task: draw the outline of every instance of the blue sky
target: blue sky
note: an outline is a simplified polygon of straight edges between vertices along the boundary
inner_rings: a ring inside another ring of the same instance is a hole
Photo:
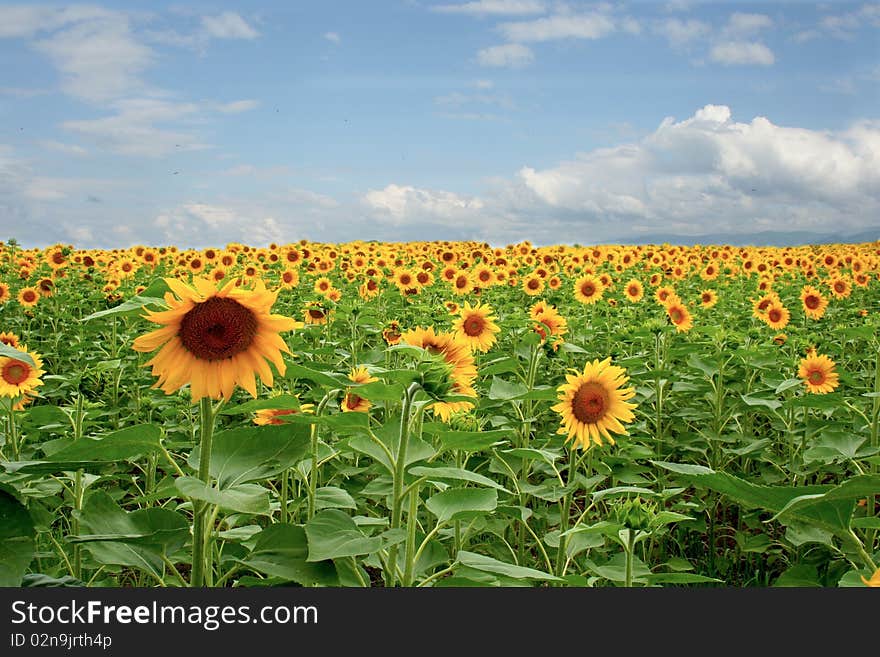
[[[220,245],[233,241],[259,245],[296,241],[472,239],[493,243],[597,243],[645,235],[750,234],[766,230],[852,232],[880,226],[880,3],[638,1],[623,3],[556,2],[551,0],[332,1],[323,2],[22,4],[0,3],[0,235],[30,246],[124,247],[135,244]]]

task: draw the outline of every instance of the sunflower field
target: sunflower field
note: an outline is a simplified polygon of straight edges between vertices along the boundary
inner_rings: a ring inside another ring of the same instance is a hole
[[[336,587],[880,586],[880,243],[767,247],[640,245],[492,246],[479,242],[325,243],[302,241],[257,248],[235,243],[206,249],[137,246],[129,249],[26,248],[11,239],[0,248],[0,586],[199,587],[315,586]]]

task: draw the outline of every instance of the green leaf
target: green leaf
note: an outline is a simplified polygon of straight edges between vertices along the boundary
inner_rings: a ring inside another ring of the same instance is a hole
[[[524,385],[518,382],[509,382],[494,375],[492,381],[488,394],[488,398],[492,400],[513,400],[525,395],[529,392],[528,388]]]
[[[30,461],[6,462],[2,465],[10,472],[20,472],[30,474],[48,474],[70,470],[85,469],[114,465],[121,461],[133,460],[143,456],[161,451],[161,428],[152,424],[141,424],[116,431],[99,438],[84,437],[59,450],[43,461]]]
[[[765,399],[752,396],[741,395],[741,400],[749,406],[762,406],[770,409],[771,410],[776,410],[782,406],[782,402],[775,400]]]
[[[823,493],[816,493],[801,495],[790,500],[775,516],[774,520],[784,516],[810,517],[804,513],[809,509],[819,507],[824,507],[820,510],[827,510],[828,502],[841,501],[855,502],[853,501],[877,494],[880,489],[880,475],[859,475]],[[847,519],[846,525],[840,528],[846,529],[849,523]],[[849,515],[853,512],[851,508]]]
[[[15,496],[9,492],[4,487],[0,487],[0,587],[17,587],[21,585],[22,579],[34,556],[34,541],[35,533],[34,524],[30,514],[25,506],[21,504]]]
[[[144,294],[133,297],[112,308],[95,312],[81,319],[81,323],[104,317],[113,316],[129,316],[138,314],[144,310],[162,310],[168,307],[163,298],[147,296]]]
[[[442,445],[443,450],[463,450],[469,452],[479,452],[510,438],[514,434],[509,430],[471,431],[458,431],[450,429],[445,425],[437,423],[426,423],[423,428],[423,432],[437,437]]]
[[[350,384],[352,392],[360,397],[373,401],[397,401],[403,398],[404,390],[404,386],[398,383],[387,383],[379,381],[362,384]]]
[[[774,581],[773,587],[822,587],[816,567],[808,564],[796,564],[785,571]]]
[[[327,586],[337,586],[339,582],[334,565],[331,561],[308,562],[308,542],[305,530],[302,526],[277,523],[269,526],[257,534],[254,548],[246,558],[238,561],[244,565],[266,575],[279,578],[306,586],[322,585]]]
[[[647,488],[632,486],[620,486],[601,490],[591,493],[595,501],[607,497],[615,497],[623,495],[629,495],[634,494],[654,497],[660,495],[657,493]]]
[[[442,523],[447,521],[476,513],[485,513],[494,511],[497,505],[497,492],[494,488],[490,489],[474,488],[451,488],[434,495],[426,501],[426,507],[438,518],[438,522]]]
[[[317,514],[304,526],[308,541],[308,562],[315,562],[337,558],[370,554],[382,548],[382,539],[378,537],[368,537],[361,531],[350,517],[341,511],[334,509],[328,509]]]
[[[33,367],[37,367],[33,359],[29,354],[19,350],[0,341],[0,357],[7,357],[24,362]]]
[[[95,491],[89,497],[80,514],[81,531],[89,533],[71,539],[83,542],[85,547],[99,563],[134,567],[148,572],[160,580],[164,574],[163,552],[167,554],[179,549],[188,539],[190,534],[188,521],[181,515],[171,510],[160,508],[143,509],[129,513],[119,508],[110,496],[104,491]]]
[[[244,483],[264,480],[280,473],[289,468],[305,457],[310,445],[310,437],[307,425],[286,424],[239,428],[218,432],[213,438],[210,474],[217,479],[220,490]],[[199,452],[197,447],[190,454],[188,461],[193,470],[198,470]]]
[[[247,483],[230,486],[221,490],[208,485],[196,478],[186,476],[175,479],[175,486],[180,493],[191,499],[198,500],[216,505],[223,509],[242,513],[262,515],[269,515],[270,508],[268,491],[260,485]]]
[[[649,584],[684,584],[707,583],[717,583],[724,584],[723,580],[715,578],[692,573],[670,573],[652,573],[644,576],[643,579]]]
[[[458,552],[456,561],[461,565],[481,571],[518,579],[523,579],[547,581],[563,581],[554,575],[538,570],[507,563],[487,556],[462,550]]]
[[[777,386],[774,392],[778,395],[786,390],[799,386],[803,385],[803,381],[799,378],[791,378],[785,380]]]
[[[237,415],[253,413],[259,410],[270,409],[300,409],[301,405],[300,401],[296,395],[282,394],[267,398],[252,400],[235,406],[222,408],[219,414],[226,415]]]
[[[287,379],[306,379],[326,388],[345,388],[352,384],[351,380],[346,376],[341,374],[324,372],[317,370],[295,363],[288,363],[285,375]]]
[[[455,480],[466,481],[479,484],[500,490],[507,493],[511,492],[493,480],[483,475],[464,469],[452,467],[436,466],[419,466],[409,469],[410,473],[419,477],[423,476],[431,480],[435,479],[444,480]]]
[[[316,489],[315,493],[315,509],[333,508],[356,509],[357,505],[355,501],[347,491],[341,488],[333,486],[327,486]]]

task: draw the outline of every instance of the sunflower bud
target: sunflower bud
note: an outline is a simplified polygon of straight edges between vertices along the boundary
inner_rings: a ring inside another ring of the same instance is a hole
[[[426,351],[416,367],[421,375],[421,386],[428,395],[436,399],[441,400],[451,392],[453,387],[453,366],[446,362],[442,354],[433,354]]]
[[[638,531],[645,531],[649,529],[654,516],[652,508],[638,497],[634,499],[629,499],[625,502],[617,506],[615,510],[615,517],[618,523],[630,529]]]

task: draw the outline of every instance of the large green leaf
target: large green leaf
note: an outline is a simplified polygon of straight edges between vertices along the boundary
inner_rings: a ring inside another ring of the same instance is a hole
[[[304,586],[322,585],[327,586],[335,586],[339,584],[336,571],[331,561],[308,562],[308,542],[305,530],[302,526],[278,523],[269,526],[256,536],[256,543],[248,556],[239,562],[263,574],[298,583]]]
[[[497,505],[497,491],[493,488],[450,488],[433,496],[426,501],[426,506],[438,519],[442,523],[458,517],[468,516],[477,513],[485,513],[494,511]]]
[[[346,490],[335,486],[327,486],[316,489],[315,493],[315,509],[335,508],[354,509],[358,508],[356,502]]]
[[[178,477],[175,481],[175,485],[178,491],[189,498],[217,505],[223,509],[250,514],[269,515],[270,509],[268,491],[260,485],[251,483],[238,484],[221,489],[214,488],[194,477]]]
[[[23,577],[34,556],[34,541],[35,531],[33,521],[26,507],[20,503],[16,497],[0,486],[0,586],[7,587],[19,587]]]
[[[79,516],[82,535],[69,539],[75,542],[83,542],[85,547],[99,563],[134,567],[151,573],[157,578],[162,578],[164,570],[163,554],[169,554],[182,547],[189,537],[189,524],[184,516],[168,509],[160,508],[141,509],[130,513],[118,507],[111,497],[104,491],[95,491],[89,497]]]
[[[502,575],[516,579],[523,579],[549,581],[562,581],[561,579],[551,574],[538,570],[507,563],[487,556],[462,550],[458,552],[456,562],[464,566],[485,572]]]
[[[356,556],[370,554],[382,548],[382,539],[378,537],[367,537],[357,526],[351,517],[341,511],[334,509],[328,509],[317,514],[306,524],[305,529],[308,541],[308,562],[315,562],[343,557]]]
[[[293,466],[306,455],[310,442],[308,427],[292,424],[238,428],[217,433],[213,438],[210,474],[217,479],[220,490],[244,483],[263,480],[274,476]],[[199,460],[199,448],[191,452],[188,462],[193,469],[198,470]]]
[[[476,452],[484,450],[510,438],[513,433],[509,430],[471,431],[458,431],[449,429],[447,425],[439,423],[426,423],[423,428],[423,432],[437,437],[444,450],[462,450],[470,452]]]
[[[79,320],[85,322],[103,317],[114,316],[128,316],[142,314],[142,310],[161,310],[167,308],[167,304],[160,295],[163,294],[158,287],[151,286],[151,288],[147,289],[141,294],[133,297],[112,308],[95,312]],[[169,289],[166,283],[165,290]]]
[[[449,480],[466,481],[482,485],[509,493],[511,492],[493,480],[485,476],[465,469],[452,467],[440,466],[415,466],[408,471],[415,476],[424,477],[430,480]]]
[[[36,365],[31,355],[15,348],[3,342],[0,342],[0,357],[7,357],[24,362],[33,367],[37,366]]]
[[[84,437],[67,445],[42,461],[4,462],[4,467],[10,472],[20,472],[30,474],[46,474],[79,469],[93,469],[116,464],[121,461],[130,460],[161,451],[161,428],[152,424],[140,424],[113,432],[98,438]]]

